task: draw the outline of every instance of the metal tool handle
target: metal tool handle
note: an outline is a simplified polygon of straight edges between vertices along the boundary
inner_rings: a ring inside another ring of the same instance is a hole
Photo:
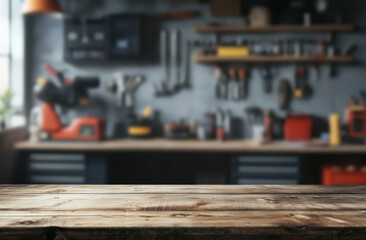
[[[160,54],[161,64],[163,68],[164,72],[164,79],[166,85],[169,78],[169,70],[167,58],[168,58],[168,33],[166,30],[162,30],[160,34]]]
[[[263,89],[266,94],[270,94],[272,91],[272,79],[271,70],[269,66],[265,66],[262,71],[263,88]]]
[[[182,80],[181,82],[185,88],[190,88],[189,74],[190,72],[190,61],[191,45],[191,41],[189,40],[187,40],[186,49],[185,54],[183,58],[183,67]]]
[[[180,78],[179,67],[180,62],[179,55],[179,41],[180,35],[179,30],[172,30],[171,33],[171,55],[170,53],[171,58],[172,76],[174,84],[179,85]]]
[[[268,94],[270,94],[272,91],[272,81],[271,77],[265,77],[263,80],[264,88],[264,92]]]

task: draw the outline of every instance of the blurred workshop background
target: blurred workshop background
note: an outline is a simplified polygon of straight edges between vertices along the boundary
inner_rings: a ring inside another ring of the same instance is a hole
[[[0,11],[0,29],[3,33],[0,42],[0,129],[0,183],[83,184],[285,184],[325,184],[329,185],[366,184],[366,86],[363,79],[366,75],[365,59],[366,2],[361,0],[158,0],[1,0],[4,6]]]

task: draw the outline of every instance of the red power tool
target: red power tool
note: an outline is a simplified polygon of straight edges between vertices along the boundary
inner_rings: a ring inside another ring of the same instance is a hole
[[[348,136],[351,138],[366,138],[366,108],[364,104],[365,102],[365,98],[364,94],[361,94],[359,98],[359,102],[357,104],[356,99],[355,100],[352,96],[349,101],[349,105],[347,109],[346,110],[346,116],[347,128]]]
[[[99,85],[99,78],[94,77],[86,78],[77,77],[73,80],[65,78],[62,73],[55,70],[49,65],[45,65],[46,71],[58,78],[59,83],[43,78],[38,79],[36,86],[34,88],[34,92],[37,98],[44,102],[42,108],[41,125],[41,129],[47,136],[43,138],[50,140],[67,140],[90,141],[95,141],[100,140],[104,137],[105,119],[101,117],[83,117],[74,119],[70,125],[66,127],[63,126],[57,113],[56,113],[54,105],[59,104],[60,106],[69,108],[80,105],[87,105],[89,102],[87,89],[98,87]]]

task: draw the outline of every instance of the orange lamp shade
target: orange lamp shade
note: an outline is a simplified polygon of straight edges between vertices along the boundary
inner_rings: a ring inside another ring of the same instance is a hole
[[[62,13],[62,9],[60,4],[58,0],[25,0],[22,7],[22,13],[24,14],[28,14],[47,13]]]

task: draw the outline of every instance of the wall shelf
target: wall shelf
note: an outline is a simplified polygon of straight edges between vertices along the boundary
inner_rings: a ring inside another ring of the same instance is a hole
[[[328,58],[321,59],[313,57],[305,57],[283,56],[261,56],[255,55],[257,56],[239,57],[221,57],[214,55],[205,55],[200,52],[196,52],[193,57],[193,61],[200,63],[215,63],[230,62],[265,63],[350,63],[354,61],[354,56],[339,56]]]
[[[283,32],[349,32],[354,31],[354,25],[350,24],[321,24],[317,25],[306,26],[300,25],[277,25],[262,27],[252,27],[244,25],[196,25],[194,30],[199,33],[213,33],[217,32],[236,33],[260,33]]]

